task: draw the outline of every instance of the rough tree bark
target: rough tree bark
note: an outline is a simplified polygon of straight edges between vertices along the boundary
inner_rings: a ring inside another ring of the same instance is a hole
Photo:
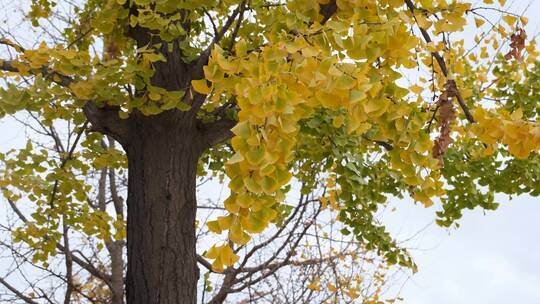
[[[127,153],[129,167],[127,233],[128,267],[126,284],[127,304],[144,303],[176,304],[196,302],[196,287],[199,276],[196,259],[195,217],[196,213],[196,172],[198,159],[204,148],[201,138],[193,119],[189,119],[189,112],[184,115],[175,111],[149,117],[136,114],[129,119],[130,127],[128,144],[124,147]]]
[[[128,260],[126,284],[127,304],[173,304],[196,303],[196,289],[199,273],[197,266],[195,228],[196,204],[196,174],[198,159],[206,147],[203,134],[198,127],[194,111],[182,112],[174,109],[158,115],[145,117],[136,110],[129,116],[127,130],[122,144],[128,156],[127,243]],[[172,91],[188,89],[192,76],[192,67],[182,60],[182,53],[179,46],[180,40],[174,40],[170,50],[165,42],[158,48],[167,61],[154,63],[154,74],[151,80],[152,85]],[[137,26],[128,30],[128,35],[135,40],[138,47],[159,45],[162,41],[148,29]],[[131,5],[129,14],[138,15],[136,7]],[[145,94],[143,90],[136,95]]]

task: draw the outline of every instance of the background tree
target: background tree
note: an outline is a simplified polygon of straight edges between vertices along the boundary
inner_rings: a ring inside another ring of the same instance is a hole
[[[374,214],[391,197],[409,196],[429,207],[439,197],[443,207],[438,223],[448,227],[460,217],[462,208],[497,208],[492,198],[493,192],[520,193],[528,180],[519,180],[508,190],[493,182],[501,165],[497,154],[528,163],[530,153],[540,147],[540,134],[535,119],[524,119],[520,105],[508,111],[503,100],[494,106],[486,101],[497,96],[498,71],[483,62],[503,50],[505,41],[511,41],[498,59],[512,62],[513,68],[504,79],[520,80],[536,57],[534,41],[528,42],[522,27],[527,20],[505,12],[500,23],[486,23],[481,12],[501,9],[454,1],[369,0],[333,1],[235,1],[117,0],[59,3],[47,0],[32,1],[28,16],[34,26],[56,17],[60,22],[52,25],[62,36],[36,44],[3,39],[12,56],[0,62],[6,84],[0,93],[0,112],[8,114],[29,110],[49,130],[60,119],[75,129],[66,146],[58,144],[59,158],[31,144],[4,157],[2,191],[12,206],[23,196],[35,204],[33,223],[15,235],[34,249],[33,261],[45,261],[61,247],[67,250],[66,270],[71,273],[67,227],[98,237],[106,245],[120,245],[124,232],[123,209],[114,216],[90,205],[91,188],[85,177],[93,170],[101,170],[101,176],[127,167],[127,266],[126,285],[127,303],[195,303],[198,277],[196,242],[196,177],[208,174],[227,175],[230,194],[223,204],[227,214],[207,223],[208,229],[227,238],[208,249],[204,257],[213,260],[211,270],[228,274],[247,270],[236,252],[250,246],[251,236],[285,220],[291,211],[283,202],[292,188],[288,186],[293,176],[302,186],[299,192],[305,196],[322,187],[327,190],[317,201],[339,210],[339,220],[348,225],[340,232],[354,236],[366,250],[375,250],[389,263],[415,268],[410,258],[375,219]],[[451,40],[449,34],[463,30],[469,19],[480,28],[476,46],[469,49],[463,40]],[[406,86],[399,81],[409,68],[428,75]],[[480,165],[470,165],[467,151],[474,148],[490,156]],[[118,142],[126,154],[113,146],[109,137]],[[67,281],[68,292],[77,284]]]

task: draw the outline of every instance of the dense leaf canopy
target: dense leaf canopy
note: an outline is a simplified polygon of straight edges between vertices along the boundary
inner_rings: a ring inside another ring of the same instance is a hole
[[[0,91],[0,113],[5,115],[24,110],[35,112],[46,125],[62,119],[79,126],[83,150],[78,156],[67,150],[63,161],[49,158],[46,150],[31,146],[3,155],[0,184],[6,196],[15,201],[22,195],[39,205],[31,227],[16,236],[41,250],[36,259],[46,259],[59,235],[52,233],[62,215],[86,233],[124,238],[123,223],[84,206],[90,187],[82,177],[91,168],[127,168],[122,150],[101,147],[102,134],[110,135],[122,143],[122,124],[134,115],[161,115],[172,112],[193,112],[201,129],[217,130],[208,143],[209,148],[200,161],[200,175],[213,174],[227,178],[231,194],[223,203],[229,214],[207,224],[214,233],[226,232],[230,241],[240,245],[286,215],[289,209],[283,203],[292,179],[302,183],[304,194],[319,186],[326,189],[322,204],[339,211],[339,219],[351,228],[342,230],[385,255],[389,262],[413,267],[412,261],[373,217],[389,198],[407,195],[429,208],[437,199],[442,205],[438,221],[443,227],[452,225],[466,208],[495,209],[494,193],[538,195],[540,169],[536,150],[540,148],[540,126],[536,123],[538,74],[534,41],[529,42],[523,29],[527,19],[497,9],[497,3],[475,8],[468,2],[449,0],[293,0],[287,1],[239,0],[90,0],[73,12],[73,18],[66,21],[63,40],[29,49],[3,38],[2,43],[12,48],[17,55],[0,63],[6,85]],[[235,263],[238,258],[228,244],[218,244],[206,252],[216,271]],[[55,1],[34,0],[29,15],[35,25],[55,11]],[[473,42],[461,39],[464,28],[478,33]],[[502,17],[499,22],[492,22],[493,11]],[[159,78],[175,79],[163,87]],[[96,120],[97,112],[107,119]],[[39,238],[47,232],[49,239]]]

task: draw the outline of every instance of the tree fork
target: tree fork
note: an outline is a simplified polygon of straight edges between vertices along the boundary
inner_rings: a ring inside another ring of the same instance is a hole
[[[196,119],[196,112],[207,96],[189,92],[190,82],[196,75],[197,67],[184,63],[181,58],[180,41],[175,39],[172,50],[168,50],[164,44],[159,50],[167,61],[155,63],[151,84],[171,91],[186,90],[185,102],[193,107],[192,111],[183,112],[171,110],[147,118],[137,111],[133,112],[128,119],[127,135],[122,143],[128,158],[128,191],[127,242],[128,260],[126,290],[128,304],[149,303],[196,303],[198,274],[195,230],[196,202],[196,174],[198,159],[204,150],[231,137],[230,129],[236,122],[221,120],[205,125]],[[162,42],[158,37],[152,36],[148,29],[136,27],[128,30],[128,35],[136,41],[138,46],[155,45]],[[130,14],[137,14],[132,6]]]

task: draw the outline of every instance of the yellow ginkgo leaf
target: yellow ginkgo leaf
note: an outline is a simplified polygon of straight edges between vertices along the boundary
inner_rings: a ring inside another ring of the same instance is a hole
[[[207,80],[205,79],[201,79],[199,80],[192,80],[191,83],[194,90],[199,93],[204,95],[208,95],[211,91],[211,89],[212,88],[208,87]]]
[[[480,18],[474,18],[476,27],[481,27],[485,22],[486,21]]]
[[[502,18],[505,22],[506,23],[511,26],[514,26],[516,22],[518,19],[518,17],[511,15],[504,15]]]
[[[215,233],[220,234],[222,231],[218,222],[219,221],[209,221],[208,223],[207,221],[207,226],[210,231]]]
[[[308,289],[316,291],[320,291],[321,289],[320,283],[320,279],[318,278],[316,278],[308,285],[307,286]]]

